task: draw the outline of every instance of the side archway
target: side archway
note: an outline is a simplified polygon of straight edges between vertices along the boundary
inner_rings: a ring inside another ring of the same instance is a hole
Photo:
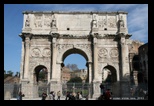
[[[37,84],[40,82],[38,81],[42,81],[47,82],[47,78],[48,74],[47,76],[48,73],[47,68],[43,65],[39,65],[35,67],[34,72],[34,83]]]
[[[113,66],[109,65],[108,65],[104,67],[103,69],[103,73],[102,77],[104,78],[102,78],[104,82],[111,83],[113,83],[117,81],[117,75],[116,70]]]

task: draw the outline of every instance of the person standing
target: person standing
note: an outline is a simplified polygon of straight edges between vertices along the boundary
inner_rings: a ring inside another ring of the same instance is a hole
[[[68,100],[70,96],[70,92],[68,91],[67,91],[65,100]]]
[[[18,100],[22,100],[22,97],[25,95],[23,94],[22,94],[21,90],[18,95]]]
[[[111,100],[111,94],[110,89],[107,89],[105,93],[105,98],[103,99],[107,100]]]
[[[100,87],[102,96],[104,92],[104,86],[101,82]]]
[[[61,94],[61,92],[59,90],[57,93],[57,100],[60,100]]]
[[[52,90],[49,95],[49,98],[50,100],[54,100],[54,95]]]
[[[42,100],[46,100],[47,95],[44,91],[42,94]]]

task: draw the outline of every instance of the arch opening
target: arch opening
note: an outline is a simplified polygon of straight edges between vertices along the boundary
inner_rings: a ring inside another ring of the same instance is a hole
[[[111,84],[117,82],[117,75],[116,70],[113,66],[109,65],[108,65],[104,67],[103,70],[103,74],[102,79],[104,80],[101,80],[105,83],[110,83]]]
[[[62,69],[61,67],[62,71],[63,71],[63,67],[69,67],[66,65],[75,65],[74,70],[75,68],[74,72],[80,72],[77,74],[73,73],[73,75],[71,72],[71,75],[66,75],[71,78],[74,77],[79,77],[83,80],[84,80],[83,82],[89,81],[87,80],[88,76],[87,78],[88,74],[88,70],[87,63],[88,59],[87,54],[83,51],[79,49],[73,48],[74,49],[70,49],[66,51],[63,55],[62,60],[63,61],[61,65]],[[64,79],[62,77],[64,76],[61,76],[61,77],[62,83]],[[67,78],[67,82],[68,80],[70,78]],[[61,73],[64,74],[63,72]],[[66,82],[65,80],[64,82]]]
[[[47,82],[47,72],[48,72],[46,67],[42,65],[37,66],[34,70],[34,83],[38,83],[37,84],[40,82],[38,81]]]

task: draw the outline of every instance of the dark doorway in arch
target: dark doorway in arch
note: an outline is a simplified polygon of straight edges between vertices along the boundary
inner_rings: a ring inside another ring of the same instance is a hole
[[[139,71],[139,56],[138,55],[134,55],[133,60],[132,58],[132,62],[133,70]]]
[[[41,65],[37,66],[35,69],[34,82],[36,82],[38,85],[39,80],[40,81],[44,83],[48,82],[47,81],[47,68],[45,66]]]
[[[105,78],[103,78],[104,81],[103,80],[104,86],[104,91],[105,93],[106,89],[110,89],[110,90],[112,93],[113,98],[115,96],[116,97],[117,96],[118,98],[119,94],[119,82],[117,80],[117,73],[116,69],[112,66],[110,65],[108,65],[104,67],[103,70],[103,74],[105,74],[105,71],[106,73],[106,77],[105,76],[105,75],[102,77],[105,77]]]
[[[144,78],[143,73],[139,72],[137,75],[138,81],[139,84],[144,82]]]
[[[117,75],[116,70],[113,66],[109,65],[108,65],[104,67],[103,71],[107,71],[106,75],[108,76],[106,77],[108,78],[104,79],[104,83],[108,83],[113,84],[111,83],[117,82]]]

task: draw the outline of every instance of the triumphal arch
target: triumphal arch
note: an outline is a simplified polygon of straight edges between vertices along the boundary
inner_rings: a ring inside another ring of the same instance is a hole
[[[87,63],[88,77],[88,82],[93,84],[92,98],[98,97],[100,94],[100,90],[99,85],[104,79],[103,74],[106,70],[110,70],[110,74],[115,76],[113,78],[116,85],[116,92],[120,92],[119,95],[125,96],[127,91],[125,84],[129,79],[130,71],[129,67],[128,46],[128,41],[131,35],[128,34],[127,17],[127,12],[120,11],[114,12],[74,12],[52,11],[24,11],[23,14],[24,15],[22,32],[20,36],[22,39],[22,50],[21,69],[20,73],[21,85],[21,89],[27,98],[33,98],[38,97],[38,93],[37,84],[38,79],[36,75],[38,74],[38,70],[42,69],[46,70],[47,76],[47,83],[50,87],[50,91],[56,91],[61,90],[61,69],[64,64],[64,59],[69,55],[73,53],[77,53],[82,55],[86,59]]]

